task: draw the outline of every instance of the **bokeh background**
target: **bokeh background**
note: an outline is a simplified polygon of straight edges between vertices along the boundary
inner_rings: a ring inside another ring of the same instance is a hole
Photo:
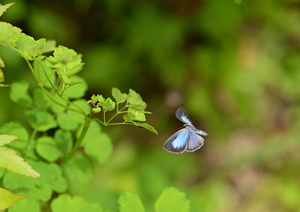
[[[114,151],[108,163],[97,167],[93,181],[82,189],[73,189],[73,193],[79,193],[94,202],[100,202],[104,209],[111,211],[118,211],[117,199],[120,193],[127,191],[138,193],[147,211],[154,211],[154,203],[165,187],[175,186],[185,193],[191,201],[191,212],[230,212],[235,211],[250,212],[289,212],[300,211],[300,121],[300,0],[259,0],[243,1],[245,13],[241,12],[232,0],[165,0],[161,1],[95,0],[56,0],[48,1],[16,0],[15,3],[1,19],[21,28],[27,34],[37,39],[44,38],[56,40],[58,44],[71,48],[83,55],[83,60],[86,64],[80,75],[87,81],[89,88],[86,98],[89,99],[92,94],[100,94],[111,98],[111,87],[117,87],[123,92],[127,92],[131,88],[138,92],[148,104],[148,110],[154,113],[147,117],[147,122],[155,127],[159,132],[157,136],[143,129],[129,126],[118,126],[101,129],[110,135],[114,143]],[[208,132],[204,147],[193,153],[173,154],[162,150],[163,143],[183,124],[175,118],[174,113],[179,106],[183,106],[188,112],[195,126]],[[34,84],[34,80],[22,58],[5,48],[0,46],[0,54],[7,66],[3,69],[7,85],[17,80],[25,79]],[[9,121],[19,121],[26,125],[24,109],[9,100],[9,88],[2,88],[1,92],[0,111],[0,125]],[[2,4],[12,2],[2,0]]]

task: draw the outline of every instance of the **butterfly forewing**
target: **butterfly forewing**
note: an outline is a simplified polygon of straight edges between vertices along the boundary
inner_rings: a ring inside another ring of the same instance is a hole
[[[176,117],[183,122],[192,126],[193,126],[190,120],[189,119],[187,114],[183,108],[178,108],[176,112]]]
[[[187,143],[186,151],[192,152],[195,151],[203,146],[204,142],[204,139],[203,138],[192,131],[189,131],[189,141],[188,139]]]
[[[185,151],[186,149],[186,143],[188,139],[189,135],[189,131],[184,128],[178,131],[169,138],[165,143],[163,147],[166,150],[173,153],[181,153]]]

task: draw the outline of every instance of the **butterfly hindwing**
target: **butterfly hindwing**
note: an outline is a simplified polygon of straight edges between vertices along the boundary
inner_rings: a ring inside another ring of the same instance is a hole
[[[187,141],[186,150],[186,151],[191,152],[195,151],[203,146],[204,142],[204,139],[199,135],[198,135],[192,131],[189,131],[189,140]]]

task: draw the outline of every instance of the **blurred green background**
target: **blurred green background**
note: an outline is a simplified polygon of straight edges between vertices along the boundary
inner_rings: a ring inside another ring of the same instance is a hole
[[[127,191],[138,193],[147,211],[154,211],[154,203],[165,187],[175,186],[185,193],[191,200],[191,212],[229,212],[236,211],[249,212],[300,211],[300,121],[300,1],[294,0],[243,1],[245,13],[241,12],[232,0],[165,0],[161,1],[89,0],[66,0],[40,1],[18,0],[1,19],[21,28],[27,34],[37,39],[44,38],[57,40],[57,44],[66,46],[82,54],[85,65],[80,75],[87,81],[89,88],[86,98],[89,99],[92,94],[102,94],[106,97],[111,97],[110,90],[115,87],[126,93],[131,88],[140,93],[153,115],[149,115],[147,121],[159,131],[158,136],[139,128],[128,126],[101,128],[110,135],[114,142],[114,151],[108,163],[97,167],[94,179],[88,186],[71,188],[71,193],[79,193],[92,202],[100,202],[105,210],[117,211],[118,207],[117,200],[120,193]],[[172,154],[161,149],[164,143],[183,124],[173,116],[178,106],[184,106],[196,127],[208,133],[203,147],[194,153]],[[21,57],[1,46],[0,53],[6,66],[3,70],[8,84],[21,79],[26,79],[35,86],[34,80]],[[9,100],[9,88],[1,88],[0,124],[11,121],[19,121],[26,125],[24,109]],[[2,4],[11,2],[2,0]]]

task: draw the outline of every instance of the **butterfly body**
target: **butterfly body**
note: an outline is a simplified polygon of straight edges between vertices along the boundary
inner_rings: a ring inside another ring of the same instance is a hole
[[[181,153],[185,151],[190,152],[196,151],[198,149],[202,147],[204,143],[204,139],[200,136],[202,135],[206,136],[208,134],[207,133],[201,130],[195,128],[184,110],[185,109],[179,108],[176,112],[176,117],[180,120],[186,124],[184,124],[185,128],[181,129],[171,136],[166,142],[163,147],[166,150],[173,153]]]

